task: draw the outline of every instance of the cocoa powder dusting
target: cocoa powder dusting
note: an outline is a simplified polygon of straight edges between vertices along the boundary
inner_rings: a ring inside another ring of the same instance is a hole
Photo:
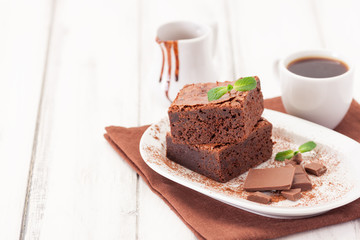
[[[280,194],[274,194],[272,195],[271,196],[271,202],[273,203],[283,201],[287,199]]]
[[[154,126],[157,133],[160,133],[160,129],[159,125],[156,125]]]

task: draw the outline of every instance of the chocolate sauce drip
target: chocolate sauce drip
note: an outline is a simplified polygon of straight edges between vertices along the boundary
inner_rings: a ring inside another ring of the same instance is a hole
[[[175,81],[178,81],[179,73],[179,63],[178,48],[178,42],[176,41],[174,41],[173,46],[175,58],[176,65],[175,72]]]
[[[161,42],[158,41],[158,38],[157,41],[159,44],[162,54],[162,65],[161,72],[159,80],[159,82],[161,82],[164,69],[165,61],[165,54],[163,49],[161,45]]]
[[[171,62],[172,58],[171,54],[171,50],[173,46],[173,42],[171,41],[165,41],[164,44],[166,50],[167,56],[168,75],[166,82],[165,94],[168,99],[170,99],[169,98],[168,94],[171,82],[171,70],[172,64]]]
[[[172,53],[174,54],[175,60],[175,81],[178,81],[179,75],[179,65],[178,46],[178,42],[176,41],[163,41],[156,37],[156,41],[160,46],[162,53],[162,66],[159,81],[160,82],[162,81],[162,77],[164,72],[164,69],[165,61],[167,61],[168,71],[168,75],[166,83],[165,93],[166,97],[170,100],[168,95],[171,82],[171,78],[172,60]],[[165,52],[166,50],[166,54],[167,56],[165,59]],[[165,47],[165,51],[164,50]]]

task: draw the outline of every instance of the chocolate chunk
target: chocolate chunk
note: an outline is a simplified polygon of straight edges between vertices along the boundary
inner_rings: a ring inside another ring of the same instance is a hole
[[[260,192],[253,192],[255,193],[251,193],[247,196],[247,200],[259,203],[266,204],[270,203],[271,199],[272,198],[268,195]]]
[[[301,153],[297,153],[296,155],[291,158],[291,160],[297,163],[297,164],[301,164],[301,163],[303,160]]]
[[[285,190],[290,189],[292,184],[295,173],[295,168],[291,167],[281,167],[277,168],[254,169],[250,169],[244,183],[244,189],[247,191],[257,191],[278,190]]]
[[[293,189],[300,188],[302,192],[303,191],[311,190],[312,188],[312,184],[308,175],[304,169],[301,165],[296,165],[295,167],[294,165],[295,171],[295,175],[292,183],[292,187],[291,188]]]
[[[296,188],[296,189],[285,190],[281,191],[282,196],[283,196],[289,200],[294,201],[296,201],[302,197],[301,193],[301,189],[300,188]]]
[[[295,161],[291,160],[285,159],[285,165],[297,165],[297,163]]]
[[[300,191],[304,191],[311,190],[312,189],[312,185],[310,180],[306,173],[302,174],[295,174],[292,184],[292,189],[300,188],[302,190]]]
[[[317,163],[310,163],[305,165],[305,169],[307,172],[317,176],[321,176],[323,174],[327,171],[327,169],[324,165]]]
[[[295,168],[295,174],[305,174],[307,175],[305,170],[304,169],[301,165],[297,165],[289,164],[284,166],[287,167],[291,167]]]
[[[306,174],[306,173],[304,169],[301,165],[297,165],[293,167],[295,167],[295,174]]]

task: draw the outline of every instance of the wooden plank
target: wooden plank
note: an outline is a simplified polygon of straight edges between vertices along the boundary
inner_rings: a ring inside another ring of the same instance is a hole
[[[318,1],[316,5],[311,1],[303,1],[291,2],[284,0],[279,1],[230,1],[229,8],[231,12],[230,16],[231,20],[231,28],[233,35],[233,43],[235,68],[236,75],[259,75],[262,80],[262,87],[265,98],[272,97],[280,95],[279,86],[276,75],[274,71],[274,63],[279,59],[293,52],[305,49],[328,48],[345,51],[347,53],[352,53],[353,57],[359,56],[358,38],[359,34],[357,30],[355,34],[353,34],[354,29],[360,29],[360,27],[343,28],[344,25],[353,26],[354,22],[359,23],[359,18],[356,12],[359,8],[346,2],[340,1]],[[302,239],[306,238],[315,239],[337,238],[350,239],[359,239],[358,233],[354,230],[359,223],[355,221],[347,223],[289,236],[281,239]],[[356,36],[349,41],[354,44],[349,47],[348,42],[343,39],[349,39],[352,35]],[[345,21],[336,17],[334,16],[345,16]],[[355,92],[360,92],[356,86]],[[349,9],[344,10],[344,7]]]
[[[354,92],[354,96],[357,101],[360,101],[360,81],[356,81],[360,76],[360,48],[359,44],[360,40],[360,18],[359,14],[360,6],[360,2],[355,0],[335,1],[328,1],[318,0],[314,2],[317,17],[326,48],[348,56],[358,71],[355,71]]]
[[[262,81],[262,90],[265,98],[268,98],[280,95],[280,89],[274,69],[274,65],[277,60],[293,52],[306,49],[322,48],[321,38],[318,32],[312,6],[311,1],[295,1],[297,2],[283,0],[273,1],[265,1],[261,0],[249,1],[244,0],[240,1],[235,0],[231,0],[228,7],[230,10],[231,27],[235,68],[235,72],[237,76],[258,75]]]
[[[26,193],[28,174],[32,152],[34,135],[44,69],[48,38],[51,8],[51,1],[37,0],[31,2],[27,1],[18,0],[14,1],[0,1],[0,27],[2,34],[0,41],[0,110],[1,114],[0,121],[0,187],[2,194],[0,201],[0,239],[18,239],[20,235],[22,218]]]
[[[354,221],[349,222],[340,224],[309,231],[295,234],[284,237],[278,239],[287,240],[298,240],[309,239],[313,240],[332,239],[341,239],[354,240],[359,239],[358,234],[359,234],[358,227],[354,226]]]
[[[138,33],[137,29],[138,19],[136,1],[69,1],[57,1],[56,6],[43,99],[40,117],[40,123],[27,216],[25,239],[136,239],[136,174],[112,149],[103,137],[104,127],[110,125],[134,126],[138,119]]]
[[[140,124],[149,124],[157,121],[162,117],[166,116],[169,103],[163,96],[158,83],[161,65],[161,53],[159,47],[155,42],[156,33],[157,27],[166,22],[177,20],[187,20],[205,23],[211,26],[216,22],[218,31],[216,52],[214,60],[220,75],[219,81],[230,80],[234,79],[232,62],[230,52],[231,52],[229,39],[229,35],[225,7],[222,1],[211,1],[203,0],[199,1],[183,0],[154,0],[152,1],[142,1],[140,12],[141,20],[141,45],[140,49],[141,57],[141,73],[140,77],[141,81],[140,110]],[[141,179],[139,191],[138,235],[139,239],[195,239],[195,236],[167,206],[162,200],[149,190],[149,189]]]
[[[139,194],[138,231],[138,239],[179,239],[197,239],[193,234],[187,227],[165,203],[156,195],[149,189],[142,179],[140,179],[139,186]]]
[[[337,1],[328,1],[318,0],[314,2],[314,6],[319,28],[321,32],[324,44],[326,48],[348,56],[354,65],[355,69],[356,69],[354,77],[354,98],[360,103],[360,82],[357,80],[360,76],[359,68],[360,70],[360,48],[359,44],[360,40],[360,17],[358,13],[360,9],[360,2],[355,0]],[[360,239],[360,220],[356,220],[347,223],[324,229],[321,229],[322,239],[328,237],[332,237],[346,239]]]

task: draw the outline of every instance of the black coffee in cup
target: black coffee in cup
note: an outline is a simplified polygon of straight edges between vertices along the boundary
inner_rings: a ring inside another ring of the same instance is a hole
[[[287,65],[287,69],[291,72],[298,75],[306,77],[315,78],[327,78],[337,76],[342,74],[348,71],[348,66],[343,62],[339,60],[330,58],[316,57],[306,57],[304,58],[300,58],[295,60],[291,62]]]

